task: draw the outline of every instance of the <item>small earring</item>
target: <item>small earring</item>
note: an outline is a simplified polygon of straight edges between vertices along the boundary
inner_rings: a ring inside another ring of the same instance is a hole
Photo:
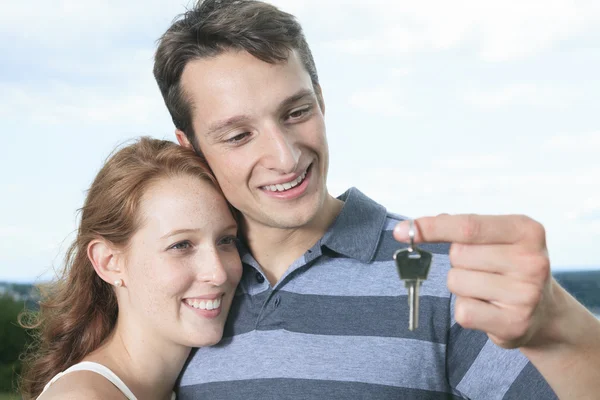
[[[123,280],[121,279],[119,279],[114,281],[114,286],[119,287],[121,287],[123,284]]]

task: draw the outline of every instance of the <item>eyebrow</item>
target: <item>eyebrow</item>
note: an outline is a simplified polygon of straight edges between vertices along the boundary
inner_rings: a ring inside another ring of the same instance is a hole
[[[246,115],[238,115],[210,124],[205,135],[209,136],[215,133],[231,126],[239,125],[250,121],[250,117]],[[301,89],[296,93],[288,97],[282,101],[278,108],[279,110],[284,109],[288,107],[298,101],[306,97],[313,97],[315,93],[311,90],[307,89]]]
[[[201,231],[201,229],[197,228],[184,228],[182,229],[177,229],[167,233],[167,234],[163,235],[160,239],[164,239],[167,238],[183,233],[197,233]],[[223,230],[223,232],[226,232],[230,230],[236,230],[237,232],[237,225],[235,224],[234,224],[226,226]]]
[[[307,89],[301,89],[296,93],[288,97],[280,104],[279,108],[282,109],[286,108],[295,103],[305,98],[306,97],[313,97],[315,93],[311,90]]]
[[[209,136],[228,127],[237,125],[242,124],[249,121],[251,117],[244,115],[236,116],[210,124],[206,133],[206,136]]]
[[[199,229],[178,229],[167,233],[167,234],[164,235],[159,239],[163,239],[183,233],[195,233],[201,230]]]

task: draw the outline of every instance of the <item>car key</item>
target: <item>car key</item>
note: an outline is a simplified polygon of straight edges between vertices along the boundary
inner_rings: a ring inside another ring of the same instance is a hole
[[[408,291],[409,315],[409,330],[412,331],[418,328],[419,308],[419,292],[422,282],[427,279],[432,259],[432,253],[417,248],[414,243],[415,232],[414,227],[414,223],[411,219],[409,231],[410,244],[408,248],[399,250],[394,253],[393,257],[396,263],[397,269],[401,280],[403,280]]]

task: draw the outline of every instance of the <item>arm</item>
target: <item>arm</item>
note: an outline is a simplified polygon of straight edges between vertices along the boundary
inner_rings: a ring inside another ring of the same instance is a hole
[[[455,319],[464,328],[484,331],[497,346],[508,349],[518,348],[534,365],[561,399],[586,399],[597,398],[600,391],[600,322],[562,288],[551,276],[544,229],[540,224],[524,216],[440,215],[436,217],[425,217],[415,221],[418,228],[416,242],[451,242],[450,261],[453,267],[448,274],[448,289],[456,295]],[[398,241],[408,242],[408,223],[404,222],[395,227],[394,236]]]
[[[552,284],[554,305],[552,313],[549,317],[547,326],[539,330],[538,334],[533,337],[531,341],[520,348],[521,352],[535,365],[561,399],[590,399],[600,397],[600,322],[557,283],[553,280]]]

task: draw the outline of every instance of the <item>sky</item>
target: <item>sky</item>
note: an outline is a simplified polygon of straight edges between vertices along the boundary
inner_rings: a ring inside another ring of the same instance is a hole
[[[526,214],[545,225],[552,269],[600,269],[600,118],[600,4],[597,0],[457,1],[273,0],[274,4],[298,17],[313,52],[325,98],[327,131],[330,151],[329,190],[337,196],[353,185],[393,212],[412,217],[445,213]],[[0,280],[26,282],[48,279],[63,266],[63,254],[75,235],[79,208],[93,178],[113,148],[141,135],[174,140],[174,129],[151,72],[157,39],[190,3],[179,0],[84,0],[28,1],[0,0],[0,129],[3,153],[0,162]]]

